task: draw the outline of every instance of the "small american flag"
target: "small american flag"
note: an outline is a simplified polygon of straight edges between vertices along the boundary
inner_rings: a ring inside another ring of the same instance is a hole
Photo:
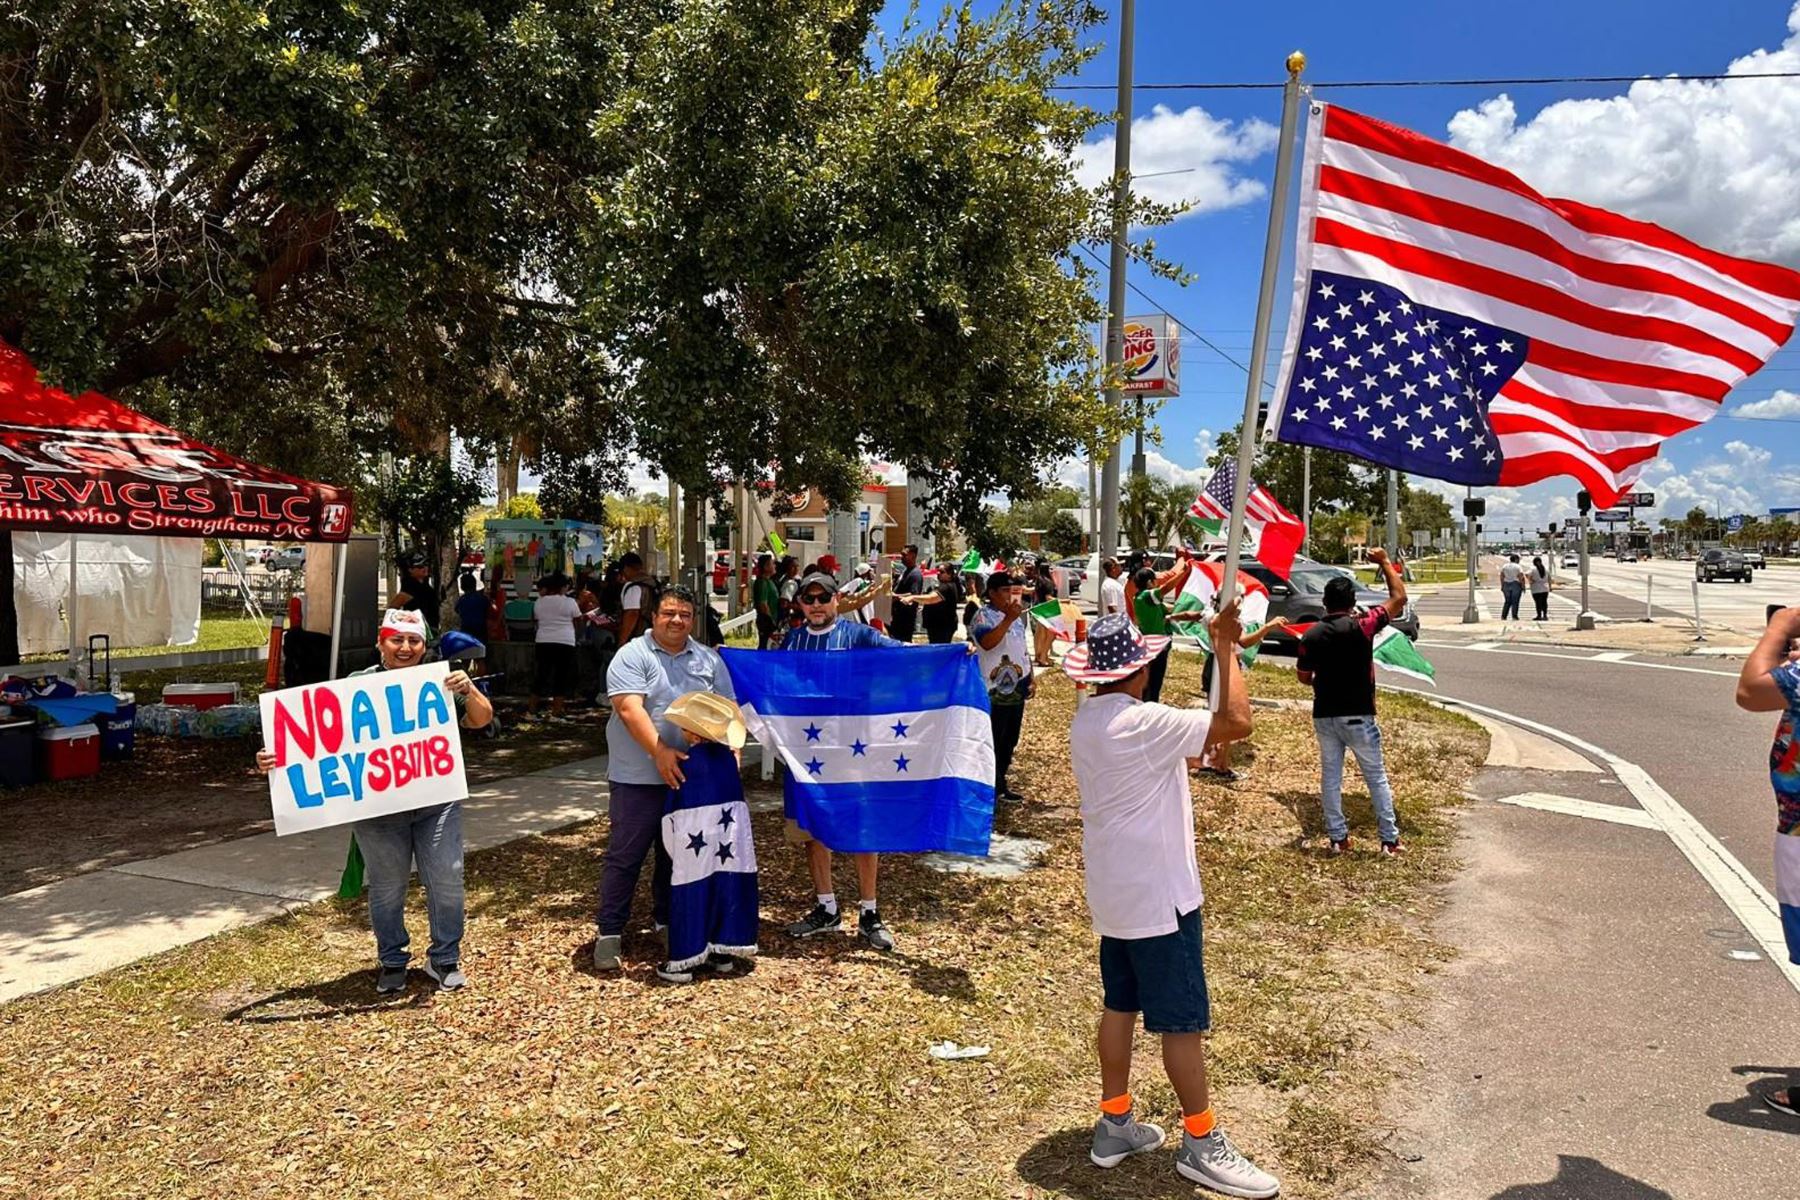
[[[1294,302],[1271,429],[1279,440],[1337,450],[1412,473],[1466,484],[1516,486],[1568,474],[1605,507],[1630,487],[1664,440],[1711,418],[1730,389],[1759,368],[1789,338],[1800,310],[1800,273],[1715,253],[1653,225],[1570,201],[1546,198],[1503,169],[1403,129],[1333,106],[1315,104],[1306,153]]]
[[[1279,503],[1271,493],[1251,479],[1246,498],[1246,528],[1255,540],[1257,561],[1286,579],[1289,575],[1293,560],[1306,533],[1303,522]],[[1227,456],[1222,460],[1190,507],[1190,514],[1201,521],[1229,520],[1236,480],[1236,461]]]

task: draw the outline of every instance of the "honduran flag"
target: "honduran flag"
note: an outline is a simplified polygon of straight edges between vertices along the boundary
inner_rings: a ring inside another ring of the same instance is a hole
[[[781,652],[722,650],[746,724],[761,744],[774,747],[788,768],[784,792],[786,814],[816,840],[838,852],[948,852],[985,857],[991,835],[995,793],[995,762],[987,692],[977,657],[960,644],[921,647]]]
[[[1777,833],[1775,837],[1775,852],[1778,907],[1790,961],[1800,965],[1800,831],[1788,833]]]
[[[668,940],[669,970],[689,970],[715,954],[750,956],[757,953],[758,917],[758,875],[747,805],[744,800],[737,759],[728,747],[711,741],[693,744],[683,765],[685,784],[670,791],[662,824],[663,843],[672,863]]]

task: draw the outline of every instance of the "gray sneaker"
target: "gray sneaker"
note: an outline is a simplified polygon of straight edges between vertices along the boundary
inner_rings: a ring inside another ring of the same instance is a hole
[[[1221,1194],[1257,1199],[1277,1196],[1279,1189],[1279,1180],[1248,1161],[1235,1147],[1221,1129],[1216,1128],[1204,1138],[1197,1138],[1185,1133],[1176,1161],[1177,1172],[1183,1177]]]
[[[620,959],[622,935],[597,935],[593,953],[593,964],[596,970],[607,971],[619,970],[621,966]]]
[[[466,986],[466,978],[457,964],[437,965],[427,961],[425,968],[426,974],[437,983],[439,989],[445,991],[458,990]]]
[[[1132,1155],[1157,1150],[1165,1142],[1165,1132],[1157,1125],[1139,1122],[1133,1117],[1121,1124],[1102,1116],[1095,1124],[1089,1158],[1094,1165],[1104,1168],[1114,1167]]]
[[[377,994],[392,994],[405,990],[409,971],[405,965],[395,966],[382,965],[379,969],[376,987]]]

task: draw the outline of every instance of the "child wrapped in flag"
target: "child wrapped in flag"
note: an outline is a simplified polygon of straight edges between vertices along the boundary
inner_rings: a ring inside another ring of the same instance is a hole
[[[669,982],[690,982],[695,970],[707,965],[720,974],[733,969],[732,957],[756,955],[758,947],[758,874],[748,809],[743,796],[738,755],[748,736],[737,704],[715,693],[693,692],[678,698],[668,708],[666,718],[694,739],[683,765],[685,783],[670,791],[662,826],[662,841],[672,863],[667,960],[658,970],[659,977]]]

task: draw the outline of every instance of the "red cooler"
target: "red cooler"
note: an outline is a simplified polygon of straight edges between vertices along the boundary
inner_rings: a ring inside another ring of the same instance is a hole
[[[187,707],[202,710],[239,702],[239,685],[234,682],[217,683],[181,683],[165,685],[162,694],[162,702],[166,705]]]
[[[46,781],[70,780],[97,775],[100,768],[100,731],[94,724],[47,728],[38,733],[38,757],[40,777]]]

